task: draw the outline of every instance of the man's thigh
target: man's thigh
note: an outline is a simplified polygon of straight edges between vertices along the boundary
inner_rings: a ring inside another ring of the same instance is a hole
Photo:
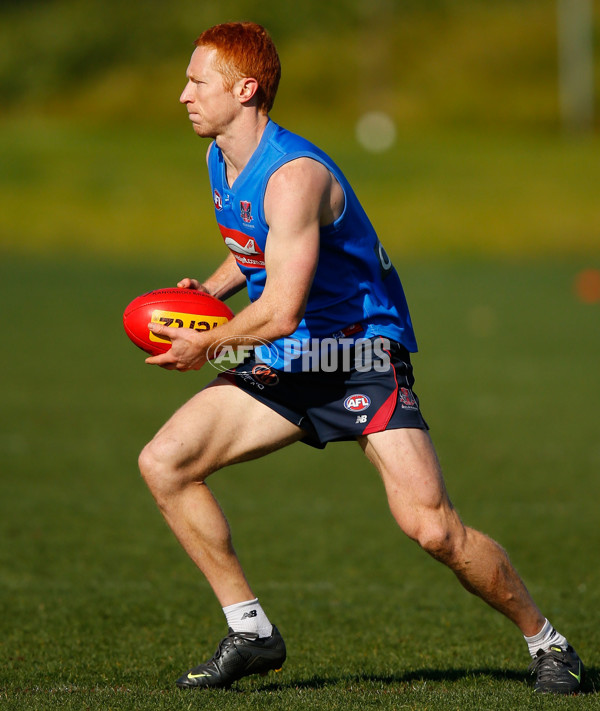
[[[447,494],[441,470],[433,444],[427,431],[413,428],[399,428],[376,433],[358,438],[359,443],[367,456],[379,472],[384,484],[392,512],[406,533],[414,537],[414,529],[429,521],[443,519],[453,510]]]
[[[188,471],[189,478],[203,477],[227,465],[256,458],[290,444],[306,435],[303,430],[223,378],[217,378],[178,409],[158,432],[150,444],[155,454],[175,468]]]

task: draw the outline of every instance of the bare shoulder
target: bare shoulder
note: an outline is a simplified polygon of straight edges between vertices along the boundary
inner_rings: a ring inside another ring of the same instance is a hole
[[[276,192],[301,191],[310,191],[319,192],[331,185],[332,176],[327,167],[314,159],[306,157],[300,157],[286,163],[275,171],[269,180],[267,190]]]
[[[312,212],[317,218],[321,225],[330,224],[342,213],[344,202],[343,190],[336,179],[325,165],[316,160],[306,157],[301,157],[288,162],[275,171],[269,180],[265,194],[265,212],[269,213],[285,204],[289,205],[304,212]]]

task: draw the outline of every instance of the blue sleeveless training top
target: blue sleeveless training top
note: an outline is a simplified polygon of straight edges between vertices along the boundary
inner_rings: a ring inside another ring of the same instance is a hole
[[[213,143],[209,151],[208,166],[217,222],[222,236],[246,279],[249,297],[252,302],[261,296],[266,280],[264,254],[269,228],[265,220],[263,201],[268,180],[275,171],[287,162],[302,157],[308,157],[325,165],[342,187],[346,199],[342,215],[332,224],[321,228],[319,261],[310,291],[304,316],[294,334],[274,342],[267,361],[274,368],[299,370],[301,360],[296,360],[297,368],[286,355],[286,347],[292,339],[303,343],[316,338],[368,338],[379,335],[400,342],[411,352],[416,352],[417,346],[405,296],[399,277],[381,244],[373,227],[348,182],[338,167],[325,153],[305,139],[286,130],[269,120],[259,144],[248,163],[230,188],[227,182],[224,159],[220,149]],[[261,358],[261,348],[256,348],[256,355]],[[278,354],[274,361],[274,348]]]

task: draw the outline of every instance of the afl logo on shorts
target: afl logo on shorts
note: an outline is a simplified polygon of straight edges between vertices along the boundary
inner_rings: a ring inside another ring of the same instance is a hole
[[[276,385],[279,381],[279,377],[277,373],[273,371],[270,367],[264,364],[257,364],[252,369],[251,373],[256,381],[264,385],[271,386]]]
[[[346,398],[344,402],[344,408],[352,412],[361,412],[369,408],[371,402],[369,397],[363,394],[354,394]]]

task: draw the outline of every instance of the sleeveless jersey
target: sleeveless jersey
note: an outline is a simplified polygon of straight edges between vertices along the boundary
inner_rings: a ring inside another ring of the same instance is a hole
[[[246,279],[249,297],[252,302],[260,297],[266,283],[265,251],[269,230],[264,213],[264,197],[268,180],[276,170],[286,163],[301,157],[308,157],[325,165],[342,187],[345,200],[343,212],[335,222],[320,229],[320,246],[318,266],[310,290],[304,317],[293,334],[272,343],[268,357],[264,347],[254,349],[259,358],[264,350],[265,361],[277,369],[296,370],[300,368],[301,359],[289,359],[289,344],[294,343],[307,348],[314,338],[355,339],[382,336],[399,342],[412,352],[418,350],[404,292],[397,273],[381,244],[373,227],[348,182],[336,164],[321,150],[305,139],[286,130],[269,120],[259,145],[232,186],[228,185],[224,160],[220,148],[213,142],[208,155],[208,168],[217,222],[222,236]]]

